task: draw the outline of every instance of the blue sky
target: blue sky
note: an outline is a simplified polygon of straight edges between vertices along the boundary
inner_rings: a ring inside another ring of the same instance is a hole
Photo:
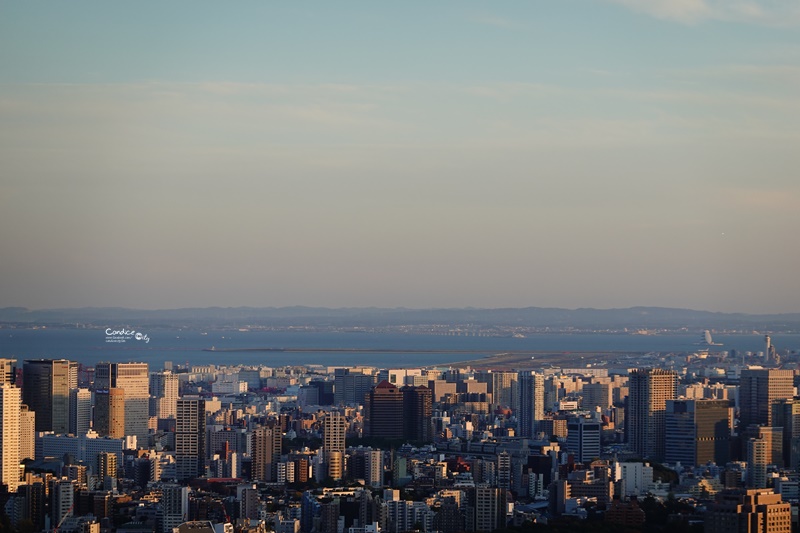
[[[792,1],[654,0],[562,0],[558,1],[387,3],[21,2],[0,3],[0,245],[4,251],[0,305],[39,307],[110,305],[149,308],[216,305],[437,306],[507,306],[614,307],[652,305],[749,312],[798,311],[800,163],[800,6]]]

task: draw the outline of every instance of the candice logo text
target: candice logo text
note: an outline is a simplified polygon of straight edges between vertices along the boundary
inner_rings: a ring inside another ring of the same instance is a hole
[[[150,340],[148,335],[134,330],[105,328],[106,343],[124,343],[130,340],[140,341],[148,344]]]

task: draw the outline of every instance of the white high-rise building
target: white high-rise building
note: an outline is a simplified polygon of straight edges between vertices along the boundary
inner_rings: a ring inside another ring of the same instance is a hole
[[[543,419],[545,410],[544,407],[544,376],[533,371],[521,371],[518,375],[518,389],[519,407],[516,414],[519,426],[519,435],[524,438],[531,438],[535,436],[538,430],[538,422]]]
[[[91,429],[92,405],[92,399],[91,390],[84,388],[75,388],[70,391],[69,433],[77,436],[84,435]]]
[[[22,398],[20,389],[7,383],[3,383],[0,388],[0,482],[8,487],[8,492],[15,493],[20,483],[20,425]]]
[[[139,447],[147,447],[149,431],[148,427],[149,417],[149,372],[147,363],[105,363],[96,364],[95,375],[95,385],[97,389],[108,389],[115,388],[124,389],[125,398],[124,421],[126,436],[132,435],[137,437]]]
[[[177,410],[177,404],[179,388],[178,376],[169,371],[150,373],[149,390],[152,399],[151,404],[150,415],[160,418],[175,418]]]

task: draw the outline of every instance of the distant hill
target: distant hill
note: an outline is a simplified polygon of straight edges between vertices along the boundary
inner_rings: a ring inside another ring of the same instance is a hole
[[[450,325],[544,327],[589,329],[598,330],[609,328],[654,328],[677,329],[683,327],[694,329],[768,329],[774,331],[800,331],[800,313],[759,315],[736,313],[725,313],[658,307],[636,307],[620,309],[569,309],[532,307],[487,309],[481,308],[418,309],[398,308],[325,308],[296,306],[255,308],[251,307],[224,308],[220,307],[155,310],[142,310],[122,308],[76,308],[31,310],[20,307],[0,308],[0,323],[27,325],[125,324],[129,326],[226,327],[249,325],[282,327],[295,326],[336,327],[360,326],[367,327],[443,324]]]

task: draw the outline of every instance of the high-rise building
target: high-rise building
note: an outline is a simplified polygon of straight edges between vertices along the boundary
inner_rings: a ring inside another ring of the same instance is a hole
[[[519,404],[517,414],[519,436],[526,438],[531,438],[535,437],[538,431],[538,424],[544,417],[545,410],[544,405],[544,375],[531,371],[522,371],[518,373],[517,382]]]
[[[183,481],[205,475],[206,437],[206,423],[205,400],[194,398],[182,398],[177,401],[175,436],[176,477],[178,481]]]
[[[252,431],[252,479],[255,481],[265,481],[269,482],[276,481],[277,475],[275,464],[280,460],[282,449],[282,434],[279,427],[259,427]]]
[[[56,528],[68,516],[73,515],[74,503],[74,482],[67,480],[52,480],[50,486],[50,508],[51,524]]]
[[[643,457],[659,461],[664,461],[666,436],[666,400],[676,398],[677,378],[676,372],[660,369],[638,369],[631,372],[629,376],[629,390],[627,410],[625,417],[626,435],[628,442],[634,451]]]
[[[70,390],[77,387],[77,377],[78,363],[67,360],[43,360],[25,360],[23,366],[23,387],[22,397],[23,401],[36,415],[36,431],[52,431],[58,434],[67,434],[69,430],[69,408]]]
[[[678,399],[666,401],[666,411],[665,418],[666,438],[665,461],[671,464],[679,462],[684,466],[698,466],[713,462],[719,465],[723,465],[730,461],[731,432],[733,425],[733,410],[728,400],[695,400]]]
[[[773,407],[772,416],[772,427],[783,427],[783,464],[793,470],[797,470],[800,465],[800,399],[796,398],[778,400]]]
[[[393,439],[402,439],[404,435],[404,401],[402,391],[387,381],[382,381],[368,392],[365,405],[365,435],[372,437],[379,437]]]
[[[117,478],[118,474],[118,457],[116,453],[110,452],[101,452],[97,454],[97,474],[101,480],[105,479],[106,477]]]
[[[347,426],[347,421],[345,416],[337,412],[330,412],[323,420],[323,457],[328,470],[328,475],[333,481],[338,481],[344,478],[344,463],[345,441]]]
[[[95,398],[94,429],[101,436],[106,436],[114,438],[122,438],[125,434],[125,390],[121,388],[112,388],[108,389],[99,389],[95,391]]]
[[[480,486],[475,488],[475,526],[474,531],[481,533],[488,533],[506,527],[506,491],[499,488],[484,486]]]
[[[581,417],[572,417],[567,422],[567,449],[574,454],[574,458],[576,462],[587,464],[600,457],[601,447],[601,427],[600,422],[589,418]]]
[[[409,440],[416,442],[428,443],[432,441],[432,391],[427,387],[421,386],[416,387],[408,386],[400,389],[403,396],[404,408],[404,437]]]
[[[765,369],[745,369],[741,371],[739,396],[740,418],[740,427],[745,428],[753,424],[762,425],[770,425],[772,421],[772,411],[776,400],[792,398],[794,394],[793,377],[793,370]]]
[[[488,384],[488,391],[492,396],[492,405],[494,408],[499,407],[512,407],[514,400],[513,391],[516,384],[517,372],[499,371],[489,371],[476,373],[475,379]]]
[[[0,358],[0,384],[4,383],[15,384],[16,378],[16,359]]]
[[[365,400],[365,396],[375,384],[375,380],[373,375],[359,369],[336,368],[334,378],[334,401],[335,405],[361,405]]]
[[[155,372],[150,374],[149,391],[151,398],[151,402],[150,415],[158,418],[175,418],[176,414],[179,388],[178,380],[178,376],[169,371]]]
[[[35,428],[35,413],[29,410],[27,405],[22,404],[20,414],[20,461],[27,459],[35,460],[35,437],[36,433]]]
[[[365,481],[368,486],[375,488],[379,488],[383,486],[384,482],[383,452],[378,449],[368,449],[364,452],[365,456]]]
[[[163,533],[170,533],[181,524],[188,521],[189,507],[189,488],[178,485],[173,485],[169,484],[162,487],[161,509],[159,514],[160,530]]]
[[[783,428],[751,425],[744,432],[746,450],[747,468],[747,486],[751,488],[767,488],[767,466],[772,465],[782,466],[783,455],[782,450],[783,437],[782,436]]]
[[[95,368],[95,389],[110,389],[115,388],[124,389],[125,398],[124,419],[125,429],[123,433],[127,436],[136,436],[139,447],[147,447],[149,434],[149,377],[148,364],[135,362],[123,363],[110,363],[106,362],[97,364]]]
[[[716,503],[705,513],[705,533],[714,533],[748,532],[753,533],[788,533],[792,532],[791,515],[791,505],[787,502],[783,502],[781,496],[770,489],[752,489],[744,491],[725,491],[718,494]]]
[[[69,433],[77,436],[86,434],[91,429],[92,411],[92,398],[91,391],[86,388],[75,388],[70,390],[70,416]]]
[[[0,482],[7,487],[8,492],[16,492],[20,482],[20,445],[21,393],[20,389],[8,383],[1,383],[0,389]]]

